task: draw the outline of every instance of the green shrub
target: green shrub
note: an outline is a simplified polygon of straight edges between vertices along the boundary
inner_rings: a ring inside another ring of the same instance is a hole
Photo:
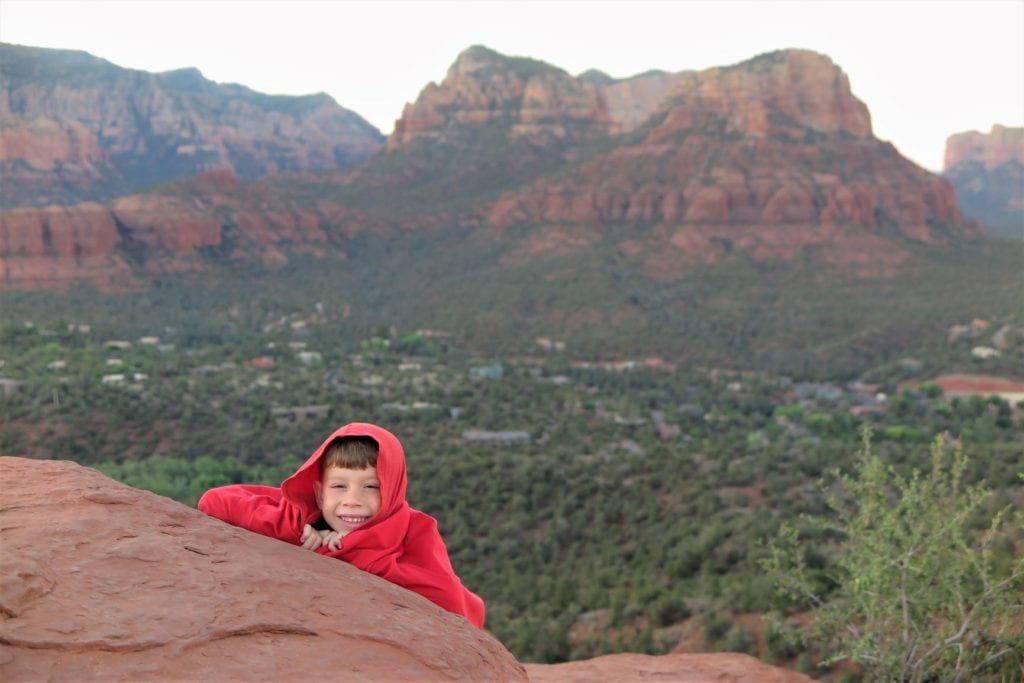
[[[834,514],[812,520],[819,526],[837,533],[843,539],[831,559],[838,590],[827,600],[817,592],[803,558],[796,529],[785,524],[764,565],[778,578],[782,591],[820,609],[814,636],[819,646],[832,653],[828,661],[852,660],[872,680],[900,681],[973,680],[983,675],[1017,671],[1024,658],[1024,634],[1020,626],[1024,608],[1019,597],[1024,589],[1024,555],[1006,562],[1005,553],[994,554],[1008,536],[1017,544],[1024,538],[1021,514],[1008,506],[994,513],[981,532],[975,526],[976,515],[992,494],[982,485],[966,487],[962,480],[969,463],[960,446],[950,448],[941,436],[932,445],[930,471],[903,477],[870,450],[870,432],[865,432],[860,464],[852,475],[837,475],[836,487],[827,499]]]

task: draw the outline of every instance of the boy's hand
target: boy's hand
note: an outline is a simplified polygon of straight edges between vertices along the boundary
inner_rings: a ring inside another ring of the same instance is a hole
[[[327,545],[330,551],[336,551],[340,548],[343,537],[337,531],[319,530],[314,529],[308,524],[304,526],[302,535],[300,538],[300,544],[303,549],[311,550],[315,550],[323,545]]]
[[[330,551],[337,551],[341,545],[343,537],[336,531],[332,531],[328,532],[321,532],[323,535],[323,543],[328,546]]]
[[[320,531],[313,529],[308,523],[303,527],[303,531],[300,540],[300,544],[303,549],[311,550],[315,550],[325,543]]]

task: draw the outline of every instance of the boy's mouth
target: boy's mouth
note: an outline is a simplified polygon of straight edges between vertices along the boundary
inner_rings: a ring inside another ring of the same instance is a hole
[[[368,516],[339,516],[337,517],[344,525],[351,527],[359,526],[366,522],[369,518]]]

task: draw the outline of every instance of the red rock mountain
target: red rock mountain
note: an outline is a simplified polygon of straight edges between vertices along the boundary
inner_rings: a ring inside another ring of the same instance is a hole
[[[430,83],[423,89],[415,102],[406,106],[388,142],[388,149],[393,150],[415,139],[443,140],[445,136],[464,132],[467,125],[496,124],[506,126],[511,137],[531,138],[545,135],[559,139],[595,130],[619,134],[631,131],[648,119],[675,86],[693,72],[674,73],[654,71],[619,80],[593,70],[575,77],[556,67],[529,58],[504,56],[483,46],[473,46],[460,54],[440,84]]]
[[[445,140],[447,135],[463,133],[466,128],[494,124],[507,127],[512,137],[547,136],[561,138],[588,127],[606,128],[611,122],[606,103],[600,88],[575,78],[562,70],[533,59],[505,57],[483,46],[473,46],[460,54],[440,85],[431,82],[423,90],[414,104],[407,104],[388,141],[388,150],[394,150],[416,139]]]
[[[214,168],[228,168],[245,180],[286,170],[335,169],[374,153],[382,146],[383,136],[369,123],[322,94],[302,97],[268,96],[237,85],[213,84],[193,68],[157,74],[121,68],[85,53],[0,44],[0,169],[4,180],[0,196],[0,207],[74,203],[85,198],[102,200]]]
[[[944,170],[948,170],[961,164],[974,162],[981,163],[986,170],[992,170],[1010,162],[1024,165],[1024,127],[1011,128],[997,124],[987,133],[972,131],[954,134],[947,139],[944,161]]]
[[[944,245],[952,238],[977,234],[981,227],[960,215],[950,181],[921,169],[873,136],[867,107],[852,94],[844,72],[823,55],[794,49],[768,54],[732,66],[675,74],[648,73],[618,82],[593,72],[576,77],[541,61],[504,56],[478,45],[460,54],[441,84],[429,84],[397,123],[386,150],[340,171],[271,176],[251,184],[240,174],[213,174],[100,205],[89,203],[63,209],[20,210],[0,214],[0,288],[64,287],[82,278],[107,289],[143,286],[154,274],[209,267],[199,253],[279,264],[294,249],[320,254],[337,253],[349,237],[462,226],[507,246],[506,263],[540,251],[586,249],[612,229],[621,235],[619,250],[640,258],[648,275],[668,277],[694,259],[708,261],[740,248],[756,260],[787,259],[809,250],[832,263],[888,267],[901,262],[912,245]],[[67,144],[86,165],[99,163],[94,144]],[[150,75],[134,74],[143,92],[151,92]],[[44,98],[57,110],[57,89]],[[231,129],[226,119],[217,130],[226,136]]]
[[[291,681],[320,679],[372,681],[462,681],[481,682],[610,680],[643,682],[655,674],[683,681],[712,680],[737,683],[806,681],[805,676],[766,665],[746,655],[669,655],[662,658],[622,655],[560,665],[530,665],[529,673],[496,638],[412,592],[348,565],[226,524],[166,498],[128,487],[75,463],[0,456],[0,548],[0,678],[6,681]]]
[[[659,227],[661,246],[678,255],[692,254],[711,259],[722,244],[741,245],[762,258],[784,257],[806,246],[826,247],[837,257],[880,246],[880,236],[923,243],[941,242],[948,231],[972,233],[978,229],[959,214],[951,185],[900,156],[893,146],[873,138],[867,107],[852,95],[846,75],[825,56],[805,51],[792,50],[763,55],[737,65],[684,74],[660,109],[645,123],[614,148],[575,167],[506,194],[493,205],[488,220],[498,225],[526,224],[552,226],[561,243],[570,238],[585,243],[597,233],[572,227],[632,223]]]
[[[1024,127],[1011,128],[996,124],[988,134],[972,131],[952,135],[947,140],[943,175],[954,185],[958,201],[965,214],[980,221],[994,233],[1024,240]]]

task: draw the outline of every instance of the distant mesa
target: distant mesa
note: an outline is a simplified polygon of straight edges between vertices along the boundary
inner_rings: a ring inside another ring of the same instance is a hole
[[[1008,127],[995,124],[988,133],[973,131],[954,134],[947,139],[943,175],[953,183],[960,207],[964,214],[981,222],[994,234],[1020,239],[1024,239],[1024,127]]]
[[[598,88],[575,78],[560,68],[527,57],[508,57],[478,44],[461,52],[440,84],[428,83],[415,102],[407,105],[388,140],[388,149],[392,150],[418,139],[445,140],[463,135],[467,127],[498,125],[516,136],[532,137],[549,135],[560,139],[593,128],[603,129],[609,122],[606,106]]]
[[[995,124],[988,133],[973,131],[958,133],[950,136],[947,140],[944,162],[944,171],[965,163],[979,163],[987,170],[993,170],[1009,163],[1024,165],[1024,127],[1013,128]]]

